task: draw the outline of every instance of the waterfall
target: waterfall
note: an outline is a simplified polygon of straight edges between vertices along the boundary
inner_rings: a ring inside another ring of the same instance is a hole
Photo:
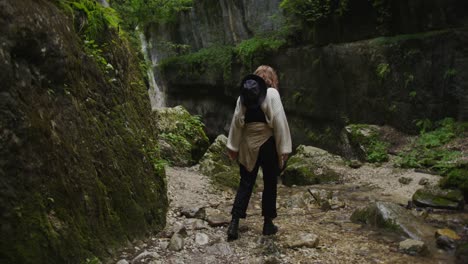
[[[158,61],[156,56],[150,56],[148,49],[148,42],[144,33],[140,32],[139,36],[141,42],[143,55],[146,62],[151,64],[147,71],[149,86],[150,86],[148,91],[151,103],[151,106],[153,110],[160,108],[165,106],[165,94],[156,81],[154,69],[158,66]]]
[[[107,0],[98,0],[98,1],[101,5],[105,7],[109,7],[109,2],[108,4]]]

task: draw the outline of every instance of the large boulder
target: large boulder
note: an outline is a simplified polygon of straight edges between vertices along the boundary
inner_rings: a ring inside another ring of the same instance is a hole
[[[236,189],[238,185],[240,177],[239,172],[239,167],[236,162],[229,159],[226,152],[227,137],[223,135],[219,135],[215,140],[213,144],[209,147],[207,151],[200,161],[200,171],[211,179],[212,183],[220,187],[225,187],[233,189]]]
[[[181,166],[193,165],[198,162],[205,152],[209,145],[209,141],[204,131],[204,125],[197,116],[192,116],[183,106],[177,106],[172,108],[164,108],[156,109],[157,126],[157,130],[159,138],[161,156],[174,165]]]
[[[365,124],[353,124],[345,127],[344,130],[344,134],[349,144],[351,155],[353,158],[357,158],[362,161],[375,162],[383,162],[388,160],[388,149],[390,145],[382,139],[381,130],[380,126]]]
[[[425,224],[423,221],[412,214],[404,208],[396,204],[389,202],[375,202],[364,208],[358,209],[352,214],[351,219],[352,222],[365,224],[370,226],[384,229],[392,232],[396,232],[406,236],[407,237],[418,240],[426,240],[433,237],[435,229]]]
[[[413,195],[412,199],[415,205],[423,207],[429,207],[443,209],[447,209],[458,210],[464,208],[464,197],[460,190],[444,190],[435,186],[431,186],[433,187],[424,188],[417,190]]]
[[[335,169],[334,165],[344,165],[343,160],[339,157],[331,154],[324,150],[309,146],[299,145],[296,150],[296,154],[289,159],[286,167],[282,174],[282,181],[286,186],[299,185],[308,185],[325,183],[336,182],[340,180],[341,175],[339,171]]]

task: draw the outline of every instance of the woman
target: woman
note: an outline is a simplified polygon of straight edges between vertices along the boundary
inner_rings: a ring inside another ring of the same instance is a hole
[[[240,174],[241,178],[232,210],[232,219],[228,229],[228,241],[238,238],[239,218],[246,218],[246,212],[258,171],[259,167],[262,167],[264,184],[262,199],[262,214],[264,218],[263,235],[273,235],[279,230],[272,221],[277,215],[276,208],[277,180],[281,169],[291,150],[291,138],[288,124],[278,91],[274,88],[268,88],[264,79],[257,75],[252,74],[245,77],[241,83],[241,94],[238,100],[231,124],[227,145],[228,154],[232,160],[238,158],[240,165]],[[269,76],[272,80],[278,77],[274,76]]]

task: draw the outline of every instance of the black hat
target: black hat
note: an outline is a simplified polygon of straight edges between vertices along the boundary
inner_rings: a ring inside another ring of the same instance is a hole
[[[240,88],[241,88],[241,96],[240,94],[241,103],[248,108],[255,108],[260,106],[263,102],[266,96],[267,90],[267,86],[263,78],[257,75],[249,74],[242,80]]]

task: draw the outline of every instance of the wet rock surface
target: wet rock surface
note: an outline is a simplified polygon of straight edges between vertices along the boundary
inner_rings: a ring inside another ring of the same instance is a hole
[[[460,191],[456,190],[444,190],[434,186],[431,187],[420,189],[416,191],[412,198],[413,201],[417,206],[428,207],[443,209],[462,210],[465,204],[463,195]]]
[[[200,173],[199,167],[185,168],[167,168],[170,210],[167,216],[167,225],[164,231],[143,241],[136,241],[133,246],[122,251],[111,264],[121,260],[130,261],[146,251],[156,253],[160,256],[156,260],[149,257],[143,259],[138,263],[425,263],[451,263],[455,261],[454,249],[437,249],[436,228],[449,227],[457,234],[463,235],[464,212],[455,211],[447,215],[446,210],[435,209],[431,211],[411,209],[406,209],[398,203],[407,201],[419,187],[419,179],[425,177],[432,183],[437,176],[398,170],[388,167],[376,167],[365,164],[359,169],[351,169],[344,164],[334,168],[345,176],[342,184],[322,184],[310,186],[288,187],[282,184],[278,184],[278,217],[273,221],[279,228],[279,232],[272,236],[262,236],[263,219],[261,215],[261,207],[262,185],[258,186],[252,195],[247,213],[248,217],[240,220],[239,239],[227,243],[226,224],[211,226],[209,220],[213,215],[221,218],[228,223],[235,192],[212,185],[210,178]],[[377,208],[386,216],[391,215],[392,222],[407,232],[395,232],[391,229],[368,228],[359,223],[352,223],[351,216],[358,208],[365,208],[370,204]],[[419,246],[414,249],[414,243],[400,248],[400,243],[406,236],[423,242],[424,246]],[[415,178],[409,185],[402,185],[397,181],[401,176]],[[184,244],[171,251],[172,236],[174,236]],[[426,256],[421,248],[427,248],[432,257]],[[459,258],[463,259],[463,248],[459,246]],[[174,234],[168,237],[162,235],[167,231]],[[438,233],[446,235],[449,231],[441,231]],[[186,187],[180,189],[181,183]]]
[[[407,237],[414,239],[422,240],[431,237],[435,230],[427,224],[424,223],[421,218],[417,217],[400,205],[389,202],[377,202],[370,205],[365,208],[356,210],[351,217],[352,222],[363,223],[372,226],[403,234]]]
[[[319,184],[337,182],[340,180],[341,176],[340,172],[336,170],[334,166],[343,165],[344,161],[339,157],[331,154],[324,150],[309,146],[299,145],[296,150],[296,154],[289,159],[287,166],[282,174],[282,180],[284,184],[288,186],[297,185],[303,186],[306,185]]]

